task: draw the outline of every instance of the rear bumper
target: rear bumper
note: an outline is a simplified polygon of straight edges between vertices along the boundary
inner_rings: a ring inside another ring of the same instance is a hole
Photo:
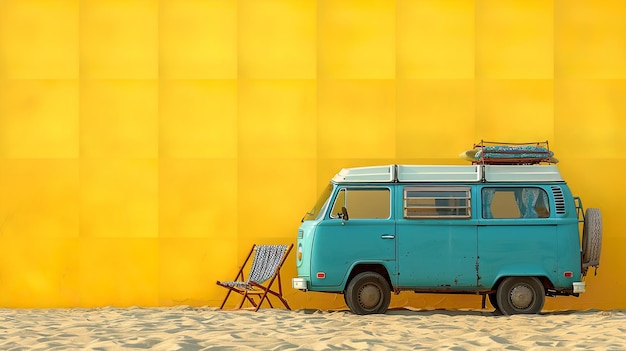
[[[292,278],[292,288],[300,290],[304,290],[304,291],[308,290],[308,282],[306,278],[298,277],[296,278]]]

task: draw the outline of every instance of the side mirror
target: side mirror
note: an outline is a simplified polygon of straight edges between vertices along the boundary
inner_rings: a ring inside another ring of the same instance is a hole
[[[348,213],[346,207],[342,207],[341,209],[342,215],[342,219],[348,221],[346,220],[350,220],[349,219]]]

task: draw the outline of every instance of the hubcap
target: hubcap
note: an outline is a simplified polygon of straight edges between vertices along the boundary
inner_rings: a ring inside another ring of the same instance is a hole
[[[524,285],[520,285],[515,287],[511,290],[510,297],[511,303],[518,309],[525,309],[529,307],[532,303],[534,298],[534,294],[532,289]]]
[[[359,302],[362,307],[369,309],[375,307],[379,302],[381,298],[381,294],[379,289],[374,285],[365,285],[361,290],[359,296]]]

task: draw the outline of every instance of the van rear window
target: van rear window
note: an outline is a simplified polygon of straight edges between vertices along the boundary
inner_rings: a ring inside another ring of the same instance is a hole
[[[440,187],[428,186],[418,187],[413,186],[404,188],[404,218],[409,219],[471,218],[471,194],[470,187]]]

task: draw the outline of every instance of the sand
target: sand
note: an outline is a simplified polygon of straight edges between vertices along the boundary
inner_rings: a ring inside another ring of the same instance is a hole
[[[435,310],[401,309],[390,310],[384,315],[358,316],[346,311],[262,309],[258,312],[244,311],[221,311],[212,307],[181,307],[168,308],[33,309],[0,309],[0,350],[115,350],[138,349],[163,350],[409,350],[432,349],[467,350],[537,350],[568,349],[626,350],[626,311],[548,311],[538,315],[499,316],[488,310]]]

